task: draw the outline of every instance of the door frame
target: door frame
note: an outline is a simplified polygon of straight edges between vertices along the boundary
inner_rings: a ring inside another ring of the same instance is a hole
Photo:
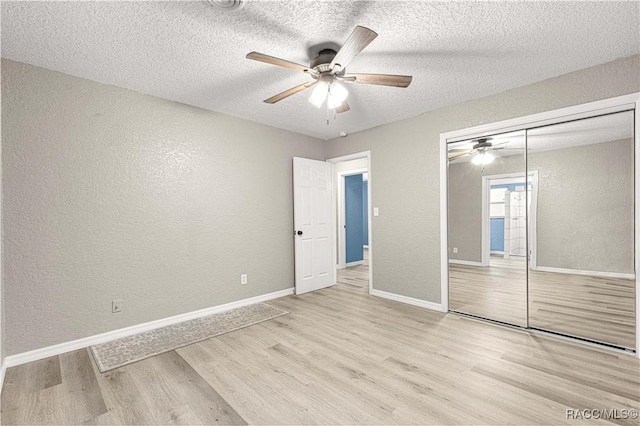
[[[532,185],[532,198],[528,216],[527,233],[527,244],[530,250],[529,255],[530,264],[534,270],[536,266],[536,222],[537,204],[538,182],[538,170],[531,170],[527,172],[516,172],[501,174],[482,176],[482,227],[481,250],[481,266],[490,266],[490,213],[489,208],[490,188],[492,180],[513,180],[514,183],[523,181],[520,179],[525,179],[525,186],[529,181],[529,177]]]
[[[368,209],[368,229],[369,245],[368,252],[369,274],[368,280],[369,284],[368,294],[371,294],[373,289],[373,261],[374,255],[372,223],[372,214],[373,210],[372,203],[372,177],[371,150],[360,152],[332,158],[325,160],[333,165],[334,172],[332,174],[333,179],[336,179],[335,164],[341,162],[366,158],[367,160],[368,186],[367,190],[368,202],[367,211]],[[339,183],[334,182],[332,200],[333,204],[333,219],[334,235],[338,234],[337,229],[338,220],[337,203],[337,192]],[[342,252],[344,249],[344,228],[339,237],[343,240],[339,243]],[[334,243],[334,249],[333,258],[336,259],[338,254]],[[344,184],[344,176],[338,179]],[[337,277],[337,270],[339,265],[336,262],[335,267]],[[339,260],[342,262],[344,258],[341,254]],[[350,172],[346,174],[360,174],[356,172],[352,173]],[[342,195],[344,191],[342,187]]]
[[[447,201],[448,181],[448,166],[447,143],[485,136],[496,133],[502,133],[533,128],[600,115],[634,109],[635,117],[634,148],[635,156],[634,163],[635,198],[634,202],[635,214],[634,226],[635,232],[635,255],[636,323],[636,357],[640,359],[640,254],[640,174],[640,92],[620,96],[529,115],[440,134],[440,214],[441,288],[441,304],[443,311],[448,312],[449,308],[448,239],[448,205]]]
[[[346,260],[346,210],[345,177],[366,173],[368,173],[368,168],[366,169],[362,168],[344,172],[337,173],[339,182],[338,191],[340,197],[341,205],[336,208],[337,218],[338,236],[338,261],[337,268],[340,269],[351,266],[355,266],[364,262],[365,260],[347,263]]]

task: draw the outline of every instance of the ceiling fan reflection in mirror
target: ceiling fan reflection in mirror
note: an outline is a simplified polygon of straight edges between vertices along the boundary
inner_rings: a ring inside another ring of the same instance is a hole
[[[302,91],[313,88],[309,101],[319,109],[326,101],[327,109],[332,109],[337,113],[341,113],[351,110],[346,100],[349,92],[340,82],[399,87],[407,88],[412,80],[412,76],[399,75],[377,74],[347,73],[346,68],[350,61],[374,40],[379,35],[375,32],[362,26],[357,26],[338,51],[331,49],[324,49],[306,66],[257,52],[251,52],[245,56],[250,59],[303,72],[311,76],[313,80],[288,89],[263,101],[267,103],[273,104]]]
[[[465,148],[458,148],[450,149],[448,153],[453,153],[462,152],[462,153],[449,157],[449,161],[454,161],[465,157],[472,156],[471,163],[478,165],[485,165],[490,163],[494,160],[495,156],[491,151],[504,150],[508,148],[501,146],[509,143],[509,141],[505,141],[497,144],[490,142],[493,138],[489,137],[485,137],[473,140],[474,144],[471,149]]]

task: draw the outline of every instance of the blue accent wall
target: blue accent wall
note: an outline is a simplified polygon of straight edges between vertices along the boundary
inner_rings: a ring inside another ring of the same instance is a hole
[[[369,245],[368,236],[368,181],[363,181],[363,245]]]
[[[346,239],[345,243],[346,247],[346,262],[349,263],[363,260],[363,187],[363,179],[362,174],[357,175],[345,176],[345,215]]]
[[[490,218],[490,251],[504,251],[504,218]]]

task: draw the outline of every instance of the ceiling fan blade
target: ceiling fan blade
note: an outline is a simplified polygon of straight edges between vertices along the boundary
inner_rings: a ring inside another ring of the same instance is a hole
[[[273,104],[288,97],[304,90],[315,85],[319,81],[310,81],[312,82],[305,83],[294,87],[284,91],[263,101],[266,103]]]
[[[357,26],[342,46],[332,61],[330,67],[333,73],[337,72],[342,69],[346,68],[349,62],[367,46],[379,35],[370,29],[362,26]]]
[[[344,101],[343,101],[341,105],[335,109],[336,113],[342,113],[346,112],[350,110],[350,107],[346,100]]]
[[[468,152],[472,150],[469,148],[452,148],[454,149],[450,149],[447,151],[451,153],[454,152]]]
[[[266,63],[287,68],[294,70],[308,73],[312,75],[318,75],[316,71],[308,67],[289,61],[264,54],[257,52],[251,52],[245,56],[249,59]]]
[[[345,74],[342,78],[346,81],[362,84],[368,84],[401,87],[408,87],[412,80],[412,76],[411,76],[380,74],[357,74],[354,73],[350,74]]]
[[[474,153],[469,152],[467,153],[460,154],[452,157],[449,157],[448,161],[454,161],[458,159],[466,157],[471,155]]]

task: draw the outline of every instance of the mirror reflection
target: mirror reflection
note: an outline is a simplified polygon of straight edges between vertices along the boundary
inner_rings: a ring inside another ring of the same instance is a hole
[[[526,142],[525,131],[519,131],[453,143],[448,145],[449,167],[448,207],[449,240],[449,304],[451,310],[526,327],[526,236],[527,184],[524,155]]]
[[[633,111],[618,113],[529,130],[527,134],[529,170],[535,170],[538,175],[539,188],[536,219],[532,234],[529,281],[529,326],[628,348],[635,348],[634,201],[634,141]]]
[[[634,116],[632,110],[515,132],[480,137],[448,144],[448,210],[449,306],[452,311],[635,350],[634,179]]]

